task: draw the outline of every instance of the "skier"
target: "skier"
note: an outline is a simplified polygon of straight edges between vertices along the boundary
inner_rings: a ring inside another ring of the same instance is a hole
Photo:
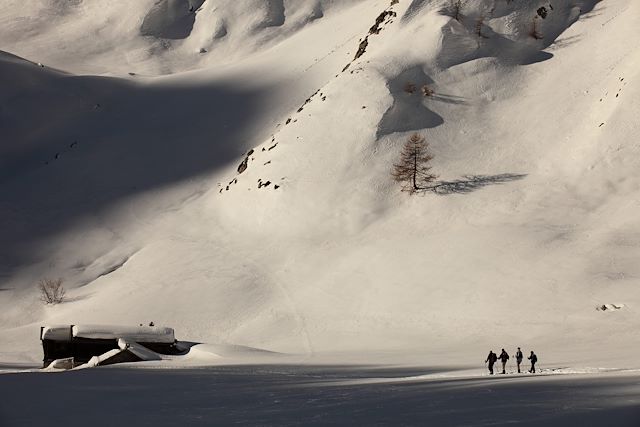
[[[521,351],[520,347],[519,346],[515,356],[516,357],[517,367],[517,372],[520,373],[521,373],[520,366],[523,359],[523,354]]]
[[[502,374],[503,374],[507,373],[505,371],[507,360],[509,359],[509,355],[507,353],[503,348],[502,351],[499,357],[497,357],[501,360],[502,364]]]
[[[532,350],[531,353],[529,357],[528,358],[531,362],[531,367],[529,371],[531,373],[535,373],[535,364],[537,361],[537,357],[536,355]]]
[[[493,366],[494,364],[497,360],[498,359],[496,354],[491,350],[485,362],[486,364],[488,361],[488,368],[491,375],[493,375]]]

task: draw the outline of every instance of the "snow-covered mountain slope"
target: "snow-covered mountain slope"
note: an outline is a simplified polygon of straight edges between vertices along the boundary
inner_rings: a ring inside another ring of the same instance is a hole
[[[25,3],[26,20],[13,6],[0,9],[2,49],[30,61],[5,53],[0,58],[0,144],[1,339],[21,357],[37,357],[37,329],[41,323],[137,323],[151,320],[174,327],[178,336],[192,341],[221,342],[297,353],[399,351],[398,358],[463,348],[484,353],[487,347],[530,346],[556,360],[586,349],[594,359],[609,357],[610,347],[636,339],[640,244],[638,159],[640,44],[635,36],[640,19],[640,6],[631,0],[571,0],[549,2],[467,0],[459,11],[450,1],[198,1],[118,2],[104,9],[99,1]],[[442,184],[438,191],[409,196],[391,179],[391,170],[409,133],[424,134],[435,156],[433,166]],[[34,285],[43,277],[63,277],[69,294],[66,303],[44,307]],[[625,304],[620,310],[595,310],[607,303]],[[461,363],[474,355],[454,352]],[[623,356],[608,363],[633,364]],[[423,97],[424,84],[435,93]]]
[[[117,0],[108,3],[92,0],[5,0],[0,6],[0,48],[27,58],[38,58],[39,62],[78,73],[123,74],[130,72],[141,74],[167,74],[203,67],[217,68],[254,55],[321,21],[326,43],[331,39],[333,25],[325,23],[355,5],[362,4],[362,9],[368,9],[364,0],[139,0],[135,1]]]

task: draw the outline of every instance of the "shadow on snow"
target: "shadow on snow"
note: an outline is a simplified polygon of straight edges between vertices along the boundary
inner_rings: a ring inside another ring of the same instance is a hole
[[[438,369],[421,368],[401,369],[349,366],[322,366],[263,365],[259,366],[233,366],[198,369],[128,369],[107,367],[59,374],[7,374],[0,376],[0,422],[3,426],[46,425],[84,426],[88,421],[93,426],[127,425],[132,423],[157,426],[264,425],[408,425],[486,426],[516,423],[520,426],[614,425],[625,427],[637,426],[640,419],[640,401],[637,376],[597,377],[579,377],[559,376],[503,379],[483,377],[468,379],[403,381],[409,376],[433,373]],[[384,378],[390,380],[380,383],[335,384],[335,380],[354,380]],[[65,402],[73,402],[67,410],[60,410],[60,400],[55,396],[64,396]],[[35,402],[39,410],[31,410]]]
[[[263,101],[271,88],[240,88],[233,82],[184,83],[167,80],[139,83],[112,77],[75,76],[44,68],[10,54],[0,52],[0,195],[0,276],[8,276],[21,265],[38,261],[46,251],[42,243],[85,220],[101,221],[100,216],[111,207],[136,195],[193,179],[227,165],[245,150],[267,136],[267,126],[262,126],[264,134],[257,135],[256,127],[264,117]],[[157,210],[171,208],[158,205]]]
[[[469,193],[480,189],[490,185],[497,185],[523,179],[528,175],[524,174],[518,174],[504,173],[506,174],[490,175],[466,175],[461,179],[449,181],[441,181],[428,189],[439,195],[462,194]]]

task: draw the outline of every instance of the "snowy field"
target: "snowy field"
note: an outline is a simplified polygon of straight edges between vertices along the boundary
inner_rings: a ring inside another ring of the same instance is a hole
[[[596,426],[637,427],[640,423],[640,373],[579,374],[526,376],[441,378],[439,370],[426,368],[379,368],[371,366],[319,366],[264,365],[260,366],[235,366],[176,370],[104,368],[59,374],[12,374],[0,376],[0,423],[3,427],[44,426],[113,426],[118,425],[155,426],[270,425],[372,425],[492,426],[497,425],[533,426]]]

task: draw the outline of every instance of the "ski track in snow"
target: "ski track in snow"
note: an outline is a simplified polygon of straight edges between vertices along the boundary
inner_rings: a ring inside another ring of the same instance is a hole
[[[302,333],[303,342],[308,356],[311,357],[314,353],[312,342],[307,327],[305,320],[303,316],[285,285],[277,279],[273,281],[278,289],[283,295],[288,306],[295,318],[298,324],[299,329]],[[287,264],[285,264],[285,271]]]

